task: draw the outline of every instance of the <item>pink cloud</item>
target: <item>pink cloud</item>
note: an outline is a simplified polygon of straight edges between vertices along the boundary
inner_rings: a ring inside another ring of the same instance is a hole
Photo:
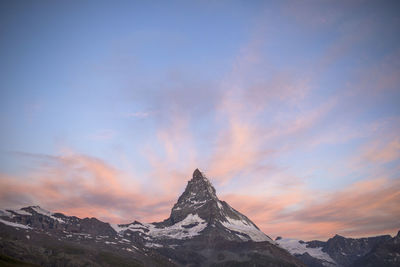
[[[292,150],[302,142],[301,136],[314,128],[335,106],[337,102],[337,98],[333,98],[328,101],[320,105],[304,111],[296,113],[282,114],[269,125],[259,125],[255,123],[255,115],[239,111],[243,108],[237,106],[234,101],[227,100],[220,105],[228,106],[222,109],[225,111],[220,116],[226,120],[227,127],[218,134],[213,152],[209,160],[209,174],[224,184],[226,183],[236,175],[244,172],[252,176],[250,173],[260,169],[261,165],[270,165],[268,169],[272,168],[270,164],[259,164],[266,159],[276,159],[279,154],[285,152]],[[286,142],[289,138],[293,138],[292,142]],[[279,148],[276,144],[282,144]]]
[[[91,216],[113,222],[128,222],[135,219],[158,220],[165,219],[175,199],[170,196],[159,194],[155,197],[153,192],[144,193],[139,183],[132,179],[127,179],[123,173],[100,159],[84,155],[74,154],[69,154],[56,157],[37,155],[37,159],[42,161],[42,165],[36,170],[21,177],[12,177],[1,173],[0,182],[1,202],[5,207],[38,204],[48,209],[82,217]]]
[[[390,162],[396,160],[400,158],[400,138],[397,137],[385,143],[383,140],[377,140],[372,143],[367,145],[364,149],[362,157],[369,162],[376,163],[385,163]]]
[[[394,235],[400,228],[400,224],[397,219],[400,215],[400,180],[394,180],[381,178],[354,183],[345,189],[332,192],[317,192],[301,189],[287,192],[274,197],[267,196],[239,195],[232,194],[223,196],[231,205],[248,216],[266,233],[273,236],[281,236],[301,238],[306,240],[328,238],[337,233],[343,235],[356,237],[390,233]]]

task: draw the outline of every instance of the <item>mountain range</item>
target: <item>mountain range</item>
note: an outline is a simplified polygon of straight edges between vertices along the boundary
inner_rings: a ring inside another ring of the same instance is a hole
[[[203,173],[196,169],[185,190],[174,205],[168,218],[161,222],[145,223],[137,221],[127,224],[110,224],[94,218],[80,218],[59,213],[53,213],[38,206],[31,206],[19,209],[0,209],[0,266],[6,266],[312,266],[400,266],[400,233],[393,238],[389,235],[357,239],[347,238],[337,235],[327,241],[305,241],[278,237],[275,241],[264,233],[247,217],[217,197],[215,189]]]

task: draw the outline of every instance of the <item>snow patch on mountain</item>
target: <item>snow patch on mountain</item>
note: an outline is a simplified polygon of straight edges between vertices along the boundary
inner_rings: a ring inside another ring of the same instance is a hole
[[[307,252],[311,256],[318,259],[326,261],[333,264],[337,263],[326,253],[322,251],[322,247],[313,248],[309,247],[308,248],[306,243],[300,243],[299,240],[295,239],[285,238],[283,238],[275,241],[281,247],[287,250],[287,251],[293,255],[301,255]]]
[[[266,241],[273,242],[270,238],[261,231],[255,227],[251,224],[243,220],[238,220],[227,217],[226,218],[227,221],[223,222],[221,222],[223,226],[224,226],[230,230],[237,232],[242,233],[248,236],[253,241],[259,242]],[[244,240],[243,236],[239,235],[242,240]]]
[[[166,227],[159,228],[155,225],[151,223],[134,223],[126,225],[109,224],[117,233],[122,233],[128,230],[135,232],[139,232],[145,235],[145,238],[149,240],[154,239],[186,239],[191,238],[199,234],[203,230],[207,227],[206,221],[199,217],[198,214],[189,214],[186,218],[179,222],[173,225]]]
[[[13,212],[20,215],[25,215],[32,216],[32,214],[24,210],[20,209],[18,210],[10,210]]]
[[[53,218],[51,219],[56,220],[62,223],[66,223],[61,219],[53,216],[54,213],[51,212],[41,208],[42,207],[36,206],[34,206],[30,208],[34,209],[33,210],[39,214],[41,214],[48,217]]]
[[[127,226],[124,226],[112,223],[107,223],[118,233],[127,229]]]
[[[12,217],[13,215],[12,213],[6,210],[0,209],[0,217]]]
[[[145,246],[147,247],[154,248],[159,248],[163,247],[163,245],[156,243],[147,242],[146,244],[145,242]]]
[[[148,227],[145,226],[140,223],[136,222],[127,225],[109,224],[117,233],[123,232],[127,230],[131,230],[133,232],[140,232],[145,233],[143,232],[148,231]]]
[[[16,228],[31,229],[31,227],[17,223],[11,222],[4,220],[0,219],[0,223],[2,223],[6,225],[11,226]]]
[[[199,234],[203,230],[205,229],[207,225],[206,221],[201,218],[196,214],[189,214],[185,219],[173,225],[168,227],[158,228],[152,224],[147,224],[149,232],[147,234],[152,237],[158,239],[186,239],[191,238]]]

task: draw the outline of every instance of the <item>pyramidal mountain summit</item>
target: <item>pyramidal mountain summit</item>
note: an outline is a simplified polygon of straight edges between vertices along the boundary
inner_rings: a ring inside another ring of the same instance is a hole
[[[224,201],[220,201],[217,196],[214,188],[206,177],[197,169],[193,172],[193,178],[189,181],[185,191],[179,198],[177,203],[173,207],[170,218],[165,221],[167,225],[184,220],[193,214],[197,214],[198,217],[205,221],[207,225],[203,232],[204,235],[208,235],[210,239],[217,237],[232,241],[268,241],[273,243],[272,239],[263,233],[249,218],[232,208],[229,204]]]
[[[374,259],[377,264],[367,266],[392,266],[386,264],[400,260],[386,255],[398,255],[390,250],[398,250],[400,234],[396,237],[384,236],[367,239],[348,239],[336,236],[326,242],[318,241],[305,242],[292,239],[279,238],[275,241],[265,234],[247,217],[236,210],[224,201],[219,200],[215,189],[203,173],[196,169],[185,190],[172,208],[170,216],[162,222],[150,223],[134,222],[127,224],[110,224],[94,218],[79,218],[45,210],[38,206],[29,206],[18,210],[8,209],[0,210],[0,266],[179,266],[346,266],[363,266],[354,264],[358,262],[365,263],[364,254]],[[380,250],[371,256],[376,246],[385,249],[384,253]],[[378,252],[386,254],[377,260],[375,256]],[[350,249],[355,244],[359,249]],[[382,264],[381,258],[387,260]]]
[[[118,225],[116,229],[119,232],[127,230],[135,231],[135,229],[142,229],[144,232],[138,231],[144,236],[163,243],[168,243],[168,240],[181,239],[187,239],[199,235],[206,239],[210,242],[214,240],[224,239],[230,241],[256,241],[254,242],[267,241],[273,243],[275,242],[266,235],[249,219],[246,216],[235,210],[225,202],[218,199],[215,189],[206,177],[197,169],[193,172],[193,177],[188,183],[185,190],[173,207],[169,218],[160,223],[149,224],[140,226],[135,223],[127,225]]]

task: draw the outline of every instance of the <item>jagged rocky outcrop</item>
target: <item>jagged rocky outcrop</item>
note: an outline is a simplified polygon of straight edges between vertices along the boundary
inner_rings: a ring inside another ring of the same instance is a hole
[[[116,234],[114,229],[110,225],[95,218],[87,218],[81,219],[74,216],[67,216],[61,213],[52,213],[38,206],[31,206],[16,210],[9,210],[3,211],[4,215],[8,214],[10,216],[4,216],[9,221],[24,225],[34,229],[38,229],[46,231],[64,231],[74,233],[82,233],[97,236],[101,235],[104,236],[115,236]]]
[[[0,210],[0,253],[17,260],[33,263],[43,266],[67,265],[74,266],[238,266],[305,266],[301,261],[277,245],[248,218],[217,197],[215,189],[210,182],[197,168],[185,190],[171,210],[171,214],[166,220],[156,223],[144,223],[136,221],[129,224],[114,225],[99,221],[95,218],[80,218],[47,211],[35,205],[17,210]]]
[[[362,257],[354,262],[351,266],[358,267],[367,267],[382,266],[391,267],[400,266],[400,230],[397,235],[393,238],[387,239],[382,242],[378,243],[372,250]]]
[[[356,260],[362,257],[374,248],[378,244],[391,238],[389,235],[379,236],[375,237],[361,238],[346,238],[339,235],[335,235],[334,237],[329,239],[324,246],[323,249],[325,251],[340,265],[344,266],[348,266],[352,264]]]
[[[393,238],[389,235],[364,238],[347,238],[336,234],[334,237],[329,239],[325,242],[316,240],[306,242],[294,239],[277,238],[276,242],[282,247],[288,250],[290,253],[298,258],[308,266],[312,267],[333,266],[377,266],[399,266],[400,262],[400,254],[399,235]]]
[[[176,266],[171,260],[147,248],[129,241],[118,235],[116,231],[109,224],[93,218],[87,218],[81,219],[74,216],[69,216],[59,213],[53,213],[45,210],[38,206],[31,206],[16,210],[0,210],[0,265],[11,266]]]

